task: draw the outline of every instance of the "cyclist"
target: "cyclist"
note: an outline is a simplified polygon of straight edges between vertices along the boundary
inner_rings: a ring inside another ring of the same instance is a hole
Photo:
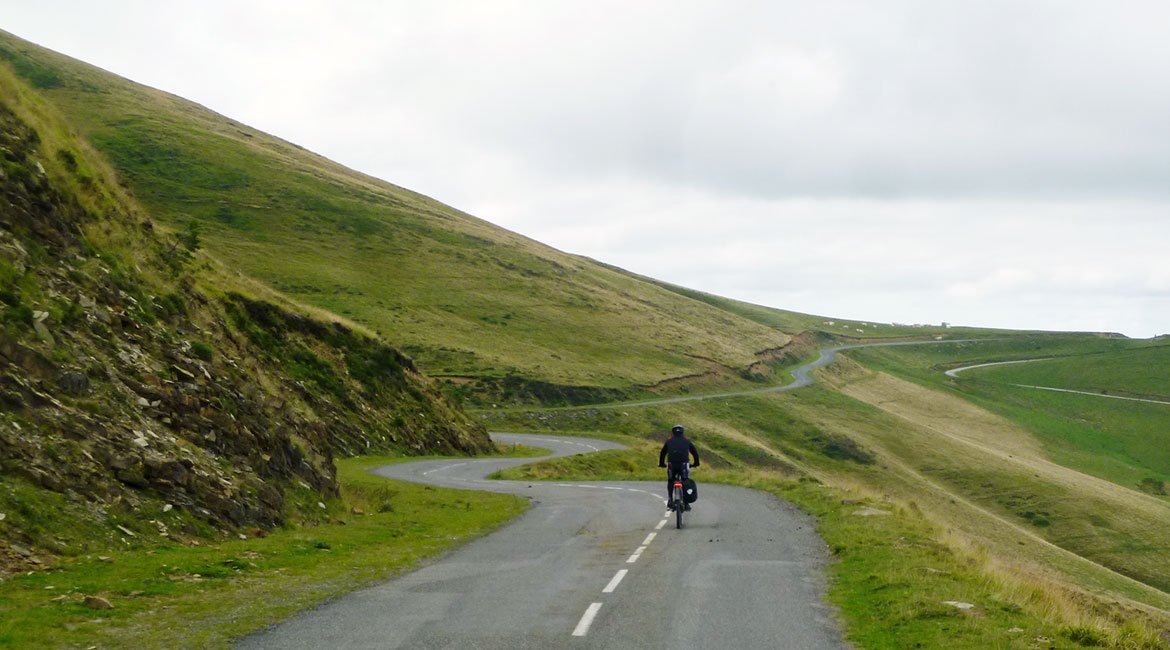
[[[692,442],[684,436],[684,429],[682,425],[676,423],[671,430],[671,436],[664,444],[660,452],[659,467],[668,468],[667,477],[667,496],[671,494],[675,478],[682,480],[689,478],[689,459],[693,454],[695,467],[700,466],[700,459],[696,449]],[[685,510],[690,510],[690,504],[685,504]],[[669,507],[669,498],[666,503]]]

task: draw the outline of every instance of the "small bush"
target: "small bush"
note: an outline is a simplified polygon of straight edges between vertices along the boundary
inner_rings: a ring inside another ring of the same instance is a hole
[[[57,306],[61,322],[66,325],[73,325],[81,321],[84,316],[84,311],[80,304],[76,301],[67,301],[59,300]]]
[[[60,149],[56,152],[58,158],[70,172],[76,172],[78,168],[77,160],[73,152],[66,149]]]
[[[1029,522],[1038,527],[1048,527],[1051,523],[1049,519],[1050,513],[1046,512],[1039,512],[1027,511],[1023,513],[1023,517],[1029,521]]]
[[[1106,645],[1106,638],[1104,633],[1097,629],[1085,626],[1073,627],[1064,629],[1064,635],[1072,641],[1082,646],[1093,647],[1098,647]]]
[[[23,56],[16,57],[6,56],[11,62],[16,73],[39,89],[52,89],[62,87],[65,83],[64,79],[58,71],[50,67],[34,61]]]
[[[179,235],[179,241],[188,251],[193,252],[197,250],[201,247],[201,226],[198,221],[191,220],[186,223],[185,229]]]
[[[155,300],[158,307],[167,318],[172,318],[187,315],[187,309],[186,304],[181,295],[172,292],[159,297]]]
[[[1149,494],[1163,496],[1168,494],[1165,482],[1154,478],[1146,477],[1138,485],[1140,490]]]
[[[141,302],[133,309],[126,312],[141,323],[147,325],[155,325],[157,322],[157,315],[151,305],[145,302]]]
[[[195,357],[209,363],[213,359],[214,351],[212,347],[204,342],[191,342],[191,352]]]
[[[5,322],[19,323],[31,327],[34,320],[33,311],[28,305],[18,304],[5,310],[3,318]]]
[[[302,345],[297,345],[290,350],[285,360],[285,367],[290,377],[297,380],[312,382],[322,389],[339,398],[345,399],[346,389],[329,364],[322,360],[309,349]]]
[[[244,224],[244,220],[235,212],[230,208],[226,206],[220,206],[211,216],[219,222],[229,226],[240,227]]]
[[[4,287],[6,290],[17,284],[23,274],[12,262],[4,258],[0,258],[0,287]]]
[[[853,462],[865,465],[875,463],[875,456],[852,439],[842,435],[825,432],[815,428],[804,432],[804,441],[825,456],[833,459]]]
[[[355,349],[345,356],[348,372],[368,389],[373,389],[385,382],[398,384],[402,383],[404,376],[401,355],[389,348],[381,346],[367,346],[367,349]]]

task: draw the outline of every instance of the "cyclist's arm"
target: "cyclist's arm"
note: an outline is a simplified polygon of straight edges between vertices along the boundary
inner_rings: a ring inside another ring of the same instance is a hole
[[[694,466],[700,466],[700,461],[699,456],[695,447],[692,442],[689,446],[689,452],[693,455],[694,459]]]
[[[660,452],[659,462],[659,466],[665,466],[665,460],[668,448],[668,444],[665,442]]]

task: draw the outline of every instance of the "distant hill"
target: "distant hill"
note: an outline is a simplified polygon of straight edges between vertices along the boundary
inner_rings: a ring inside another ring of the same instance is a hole
[[[452,405],[407,357],[369,336],[339,322],[317,319],[232,275],[202,254],[198,230],[173,233],[163,230],[113,182],[110,168],[38,94],[0,65],[0,514],[0,572],[52,554],[77,554],[123,540],[189,540],[247,527],[272,528],[338,494],[333,456],[367,450],[471,453],[493,448],[484,430]],[[158,528],[164,511],[171,525]]]

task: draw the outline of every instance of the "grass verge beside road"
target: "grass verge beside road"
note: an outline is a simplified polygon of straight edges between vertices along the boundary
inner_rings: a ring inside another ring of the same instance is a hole
[[[321,509],[319,518],[271,534],[196,546],[167,546],[144,551],[115,551],[67,560],[49,570],[18,576],[0,583],[0,648],[80,647],[129,648],[180,647],[221,648],[240,637],[336,596],[404,572],[425,559],[491,531],[527,509],[527,501],[514,496],[431,487],[386,479],[368,473],[374,467],[418,458],[361,457],[337,461],[343,497]],[[113,608],[93,609],[85,604],[87,597],[103,597]],[[521,446],[508,455],[530,456],[543,451]]]

